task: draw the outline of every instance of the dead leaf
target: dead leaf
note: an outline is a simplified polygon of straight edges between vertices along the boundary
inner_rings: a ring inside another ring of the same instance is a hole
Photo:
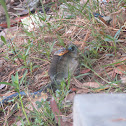
[[[73,102],[74,96],[75,96],[75,92],[68,94],[65,99],[67,101]]]
[[[100,86],[100,84],[96,82],[85,82],[87,83],[83,83],[83,85],[88,87],[95,88],[99,88]]]
[[[90,30],[89,32],[88,30],[85,36],[83,44],[82,43],[81,47],[84,48],[86,44],[86,42],[90,34]]]
[[[61,116],[62,114],[59,110],[57,106],[56,101],[55,102],[54,98],[52,98],[50,104],[50,106],[52,110],[54,115],[55,115],[55,120],[56,118],[57,123],[60,122],[60,126],[65,126],[65,124],[62,120]]]
[[[88,93],[90,92],[90,89],[86,88],[87,89],[80,89],[76,92],[77,94]]]
[[[64,121],[66,125],[64,126],[73,126],[72,122],[73,118],[73,113],[70,114],[66,116],[64,116],[62,117],[63,121],[63,123]]]
[[[126,57],[121,57],[120,59],[116,60],[115,59],[113,63],[117,63],[113,66],[123,65],[121,64],[126,61]],[[119,62],[119,63],[118,64],[118,62]]]
[[[54,99],[53,97],[50,102],[50,106],[52,110],[54,115],[55,115],[55,120],[56,118],[57,124],[58,122],[60,126],[72,126],[72,123],[70,122],[63,122],[63,119],[60,117],[63,116],[59,109],[58,108],[58,107],[55,100]]]
[[[114,72],[118,74],[123,75],[126,70],[126,66],[124,65],[123,65],[116,67],[114,70]]]
[[[82,83],[78,81],[78,80],[74,78],[75,83],[76,81],[75,86],[77,86],[79,88],[85,88],[86,90],[86,87],[95,88],[99,88],[100,86],[100,84],[96,82],[90,82]]]
[[[28,17],[26,16],[22,17],[18,17],[14,19],[11,19],[10,22],[10,26],[12,27],[16,26],[14,24],[21,22],[21,19]],[[1,24],[0,23],[0,27],[7,28],[7,23],[6,22]]]
[[[88,69],[83,69],[85,70],[81,70],[80,73],[83,74],[87,73],[92,70]]]
[[[81,88],[86,88],[84,87],[83,87],[81,82],[74,78],[73,79],[72,81],[75,81],[71,83],[74,83],[76,87]]]
[[[120,77],[121,79],[122,84],[126,84],[126,75]]]
[[[73,92],[77,91],[77,88],[71,88],[70,90]]]

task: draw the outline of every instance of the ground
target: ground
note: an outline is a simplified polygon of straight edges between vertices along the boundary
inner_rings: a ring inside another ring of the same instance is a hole
[[[67,7],[66,17],[62,15],[59,3],[56,5],[56,8],[51,8],[49,13],[47,15],[51,12],[51,16],[49,20],[43,20],[47,17],[44,14],[42,21],[44,25],[40,27],[34,27],[28,31],[28,29],[25,29],[23,24],[19,23],[17,26],[5,29],[3,30],[6,34],[4,43],[0,48],[0,81],[5,82],[12,83],[16,81],[16,76],[18,76],[20,91],[24,91],[34,92],[40,89],[44,85],[48,84],[50,80],[48,73],[49,68],[51,59],[55,51],[64,47],[71,43],[77,45],[79,50],[79,64],[78,68],[75,73],[75,75],[71,77],[70,85],[68,88],[69,82],[69,78],[65,87],[61,85],[62,87],[62,91],[58,91],[53,94],[54,99],[51,105],[49,105],[49,101],[38,103],[38,104],[43,106],[44,109],[37,108],[36,101],[41,101],[41,97],[35,100],[30,99],[28,100],[33,106],[25,105],[25,111],[28,115],[22,118],[24,113],[21,113],[21,108],[17,113],[11,114],[10,111],[13,106],[4,110],[4,113],[1,112],[1,124],[4,118],[4,125],[15,123],[16,125],[27,124],[27,118],[36,125],[56,125],[57,119],[55,112],[58,111],[59,115],[62,115],[63,125],[72,125],[72,108],[73,98],[76,93],[114,93],[118,92],[121,93],[125,93],[126,89],[126,21],[126,13],[125,2],[117,0],[113,2],[111,0],[106,3],[101,4],[96,1],[88,1],[86,4],[85,1],[78,2],[74,1],[71,5],[71,3],[65,3]],[[14,86],[4,84],[0,84],[0,96],[8,96],[14,93]],[[104,16],[107,15],[111,16],[112,20],[108,25],[102,17],[99,22],[93,16],[93,12],[97,12]],[[17,120],[15,119],[17,115],[19,116]],[[72,91],[69,94],[69,89]],[[4,38],[1,37],[3,41]],[[68,104],[68,102],[72,104]]]

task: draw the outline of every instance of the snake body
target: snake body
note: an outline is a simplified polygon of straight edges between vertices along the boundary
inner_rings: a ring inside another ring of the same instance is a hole
[[[11,105],[13,101],[12,100],[12,99],[17,98],[19,97],[19,93],[20,93],[21,96],[25,97],[30,96],[34,98],[42,96],[43,94],[47,94],[47,89],[50,88],[50,84],[49,84],[45,86],[43,86],[43,88],[38,91],[31,93],[28,94],[23,91],[21,92],[17,93],[19,92],[17,92],[9,96],[8,96],[1,101],[0,102],[0,110],[2,110],[4,106],[5,109],[5,107],[10,105],[10,103]],[[9,101],[10,101],[10,102],[9,103]]]

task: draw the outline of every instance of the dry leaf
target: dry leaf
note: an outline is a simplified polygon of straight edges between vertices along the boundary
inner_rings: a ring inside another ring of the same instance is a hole
[[[81,88],[86,88],[81,85],[83,84],[76,79],[74,77],[72,81],[75,81],[71,83],[74,83],[76,87]]]
[[[87,73],[92,70],[88,69],[83,69],[85,70],[81,70],[80,73],[83,74]]]
[[[65,99],[67,101],[73,102],[74,96],[75,96],[75,92],[68,94]]]
[[[82,43],[81,47],[84,48],[86,44],[86,42],[90,34],[90,30],[89,32],[88,30],[85,36],[83,44]]]
[[[73,113],[70,114],[66,116],[64,116],[62,117],[63,121],[64,123],[65,121],[65,126],[73,126],[72,122],[73,118]]]
[[[90,89],[86,88],[87,89],[80,89],[76,92],[77,94],[88,93],[90,92]]]
[[[124,65],[120,65],[122,66],[118,66],[118,67],[114,69],[114,72],[121,75],[124,74],[125,70],[126,72],[126,66]]]
[[[75,85],[76,86],[79,88],[85,88],[86,90],[86,87],[97,88],[101,87],[100,86],[100,84],[96,82],[90,82],[82,83],[78,81],[78,80],[74,78],[75,82],[76,82]]]
[[[126,75],[120,77],[121,79],[122,84],[126,84]]]
[[[113,66],[123,65],[122,64],[125,60],[126,62],[126,57],[121,57],[120,59],[116,60],[115,59],[113,63],[117,63]],[[119,63],[118,64],[118,62],[119,62]]]
[[[54,98],[52,98],[50,104],[50,106],[52,110],[54,115],[55,115],[55,120],[56,118],[57,123],[60,122],[60,125],[62,126],[66,125],[65,124],[62,120],[61,116],[62,114],[59,110],[57,106],[56,101],[55,102]]]
[[[96,82],[85,82],[87,83],[83,83],[83,85],[88,87],[95,88],[99,88],[100,86],[100,84]]]
[[[55,115],[55,120],[56,118],[57,123],[61,123],[58,125],[63,126],[72,126],[72,123],[70,122],[63,122],[63,119],[60,117],[63,116],[59,109],[58,108],[58,107],[55,100],[54,99],[53,97],[50,102],[50,106],[54,115]]]
[[[77,88],[72,88],[70,89],[72,92],[76,92],[77,90]]]

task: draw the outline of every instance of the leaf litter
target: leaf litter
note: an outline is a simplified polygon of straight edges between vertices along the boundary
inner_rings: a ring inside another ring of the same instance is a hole
[[[125,22],[126,14],[125,15],[126,8],[119,6],[117,0],[113,4],[112,13],[107,9],[111,3],[102,6],[101,14],[104,9],[105,15],[111,15],[113,20],[111,21],[110,25],[106,25],[103,20],[103,24],[93,19],[90,20],[83,16],[79,16],[75,19],[51,19],[47,22],[55,27],[53,31],[53,34],[47,26],[43,27],[43,31],[48,31],[43,33],[39,28],[34,28],[34,35],[24,30],[23,26],[18,26],[8,29],[7,28],[6,37],[7,44],[1,46],[0,54],[0,62],[1,60],[0,69],[1,73],[0,74],[0,81],[11,82],[11,76],[15,74],[17,70],[19,73],[19,78],[21,79],[24,73],[27,68],[21,68],[24,61],[20,58],[25,54],[25,50],[31,43],[30,52],[26,58],[28,63],[32,62],[37,68],[33,68],[28,72],[27,77],[29,85],[25,84],[20,85],[21,90],[24,90],[26,86],[32,92],[39,90],[41,86],[45,85],[45,84],[49,83],[48,70],[50,63],[50,57],[54,51],[60,49],[63,45],[67,45],[71,42],[78,46],[80,50],[80,55],[84,54],[89,52],[89,55],[86,54],[85,59],[82,55],[80,59],[81,64],[87,64],[93,66],[89,69],[82,65],[80,65],[80,72],[78,75],[71,79],[70,89],[74,88],[74,92],[71,93],[66,97],[68,101],[74,102],[72,100],[76,92],[77,93],[91,93],[93,92],[98,93],[107,91],[112,92],[118,91],[114,84],[116,83],[121,91],[121,92],[125,92],[125,88],[126,78],[125,74],[126,68],[125,64],[126,62],[126,52],[124,47],[126,47],[126,36],[125,32],[126,32]],[[56,105],[51,105],[52,110],[55,116],[55,118],[58,122],[56,111],[61,115],[69,115],[71,111],[69,111],[66,113],[60,113],[58,108],[54,100],[51,103]],[[6,94],[6,92],[13,91],[13,87],[2,85],[0,85],[0,95],[2,96]],[[33,106],[37,109],[37,106],[33,104],[37,101],[30,100]],[[99,48],[94,48],[98,44],[97,39],[100,41]],[[53,45],[55,41],[52,52],[51,51],[49,45]],[[27,106],[31,111],[34,109],[30,106]],[[99,55],[98,56],[94,53],[96,49]],[[8,116],[4,115],[5,120],[8,120]],[[41,46],[38,44],[43,40]],[[42,49],[33,48],[36,46]],[[62,21],[62,25],[60,25],[59,21]],[[38,98],[40,99],[35,99],[39,102],[41,98]],[[72,121],[72,116],[71,118],[71,123],[67,125],[71,125]],[[56,27],[57,23],[59,24],[59,27]],[[113,82],[113,86],[112,84],[106,82]],[[28,44],[27,43],[28,41],[32,41]],[[19,49],[14,51],[11,51],[15,49]],[[93,54],[91,53],[93,49]],[[90,61],[92,62],[88,61],[88,57]],[[60,38],[57,36],[60,35]],[[50,51],[50,54],[47,53]],[[61,123],[64,125],[64,122]],[[101,37],[99,40],[99,36]],[[86,63],[84,62],[86,59]],[[14,121],[10,122],[13,123]]]

